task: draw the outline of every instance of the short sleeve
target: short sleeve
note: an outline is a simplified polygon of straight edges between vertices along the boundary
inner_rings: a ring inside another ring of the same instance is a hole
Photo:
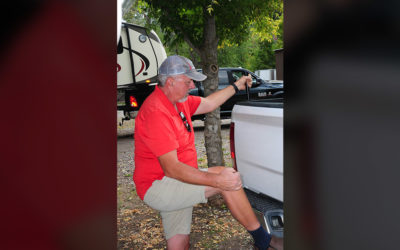
[[[197,96],[188,96],[188,98],[187,102],[189,107],[190,115],[191,116],[193,116],[199,106],[201,102],[201,97]]]
[[[142,117],[142,121],[137,125],[141,126],[138,131],[141,139],[148,149],[157,157],[158,157],[173,150],[177,149],[179,145],[176,137],[172,119],[170,115],[168,115],[164,112],[158,111],[153,111]]]

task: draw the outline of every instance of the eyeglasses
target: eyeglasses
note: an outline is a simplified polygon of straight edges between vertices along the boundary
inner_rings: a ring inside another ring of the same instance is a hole
[[[191,132],[191,128],[183,112],[180,112],[179,114],[183,122],[183,123],[185,126],[188,132]]]
[[[178,76],[173,78],[176,80],[182,82],[188,87],[190,87],[191,84],[193,80],[187,77],[185,78],[182,77],[184,76]]]

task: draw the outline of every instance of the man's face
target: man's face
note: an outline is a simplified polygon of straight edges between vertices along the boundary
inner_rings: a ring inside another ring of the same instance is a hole
[[[174,92],[176,95],[177,102],[182,102],[186,101],[189,94],[189,90],[195,88],[195,87],[194,83],[192,79],[184,75],[181,75],[174,78]]]

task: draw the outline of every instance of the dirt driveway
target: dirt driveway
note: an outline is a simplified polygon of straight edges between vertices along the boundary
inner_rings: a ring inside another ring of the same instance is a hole
[[[161,223],[161,219],[158,213],[143,203],[137,196],[132,178],[132,174],[134,167],[133,153],[134,149],[133,130],[134,124],[134,120],[123,123],[122,127],[118,126],[118,159],[117,163],[118,171],[118,188],[117,192],[118,196],[118,249],[166,249]],[[194,207],[192,228],[190,242],[191,246],[190,249],[252,249],[252,241],[251,237],[230,214],[222,198],[218,196],[208,200],[210,201],[206,204],[201,204]],[[204,124],[200,121],[194,121],[194,127],[196,140],[195,141],[198,157],[199,167],[207,166],[207,161],[205,155],[203,128]],[[226,165],[231,166],[229,143],[229,128],[230,120],[222,120],[222,127],[223,149]]]

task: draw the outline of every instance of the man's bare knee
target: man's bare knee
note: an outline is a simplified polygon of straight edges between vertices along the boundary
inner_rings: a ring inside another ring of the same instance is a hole
[[[217,194],[222,194],[220,193],[224,192],[224,191],[218,188],[207,186],[206,185],[205,193],[205,197],[208,198],[213,196]],[[220,172],[227,168],[223,166],[217,166],[213,167],[209,167],[207,170],[207,172],[217,174],[222,173]]]

